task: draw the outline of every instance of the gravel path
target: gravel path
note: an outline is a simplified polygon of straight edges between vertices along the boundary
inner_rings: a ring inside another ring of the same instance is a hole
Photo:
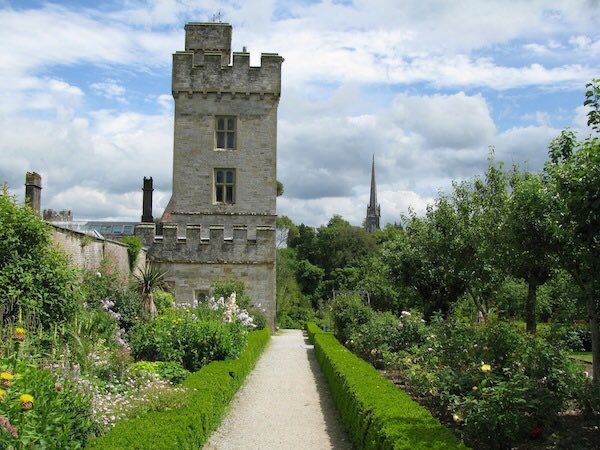
[[[204,449],[291,449],[352,449],[350,441],[341,426],[324,378],[316,361],[313,348],[304,337],[301,330],[282,330],[279,335],[273,336],[269,345],[243,386],[237,393],[230,406],[230,410],[220,427],[211,437]]]

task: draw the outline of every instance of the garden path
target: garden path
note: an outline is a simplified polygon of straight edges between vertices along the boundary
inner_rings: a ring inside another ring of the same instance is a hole
[[[283,330],[272,337],[271,341],[244,385],[238,392],[231,403],[229,412],[218,430],[213,434],[204,448],[212,450],[239,449],[351,449],[350,440],[342,428],[325,380],[315,358],[313,346],[309,344],[301,330]]]

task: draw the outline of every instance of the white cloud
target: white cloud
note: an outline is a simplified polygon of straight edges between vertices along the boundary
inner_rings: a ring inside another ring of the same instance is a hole
[[[113,80],[109,80],[105,82],[97,82],[90,85],[91,89],[97,94],[110,99],[116,99],[122,102],[126,102],[126,99],[123,97],[126,91],[125,87],[124,87]]]

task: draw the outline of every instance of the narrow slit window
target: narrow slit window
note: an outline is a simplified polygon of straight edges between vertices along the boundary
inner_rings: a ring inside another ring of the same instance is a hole
[[[215,203],[231,204],[235,204],[235,169],[215,169]]]
[[[216,117],[216,147],[220,149],[236,149],[236,117]]]

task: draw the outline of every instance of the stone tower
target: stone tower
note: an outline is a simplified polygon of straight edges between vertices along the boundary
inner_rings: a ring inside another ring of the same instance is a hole
[[[149,249],[149,256],[168,272],[168,278],[179,302],[200,299],[211,294],[209,287],[216,279],[233,278],[245,281],[248,293],[258,309],[262,309],[273,328],[275,316],[276,153],[277,111],[281,88],[281,66],[284,58],[272,53],[262,53],[260,67],[250,66],[250,53],[234,51],[231,65],[231,48],[232,26],[221,23],[190,23],[185,26],[185,50],[173,54],[172,91],[175,102],[172,196],[162,218],[163,236],[156,236],[154,224],[141,224],[136,227],[136,234],[142,238]]]
[[[365,223],[366,230],[370,233],[372,233],[376,230],[380,229],[380,217],[381,213],[380,206],[377,202],[377,193],[375,175],[374,155],[373,154],[371,177],[370,198],[370,202],[367,208],[367,213]]]

